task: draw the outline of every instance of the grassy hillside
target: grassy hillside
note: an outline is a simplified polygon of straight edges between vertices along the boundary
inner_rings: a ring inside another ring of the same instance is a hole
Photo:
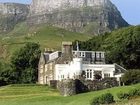
[[[52,89],[47,86],[28,85],[11,85],[3,87],[0,87],[0,105],[89,105],[89,103],[93,97],[97,96],[104,93],[108,92],[112,93],[115,97],[116,98],[114,99],[119,101],[116,96],[116,92],[117,93],[121,91],[126,92],[124,91],[129,91],[129,90],[137,87],[138,89],[140,86],[140,84],[135,85],[122,87],[117,87],[109,89],[98,91],[81,94],[69,97],[66,97],[60,96],[58,91],[54,89]],[[140,99],[139,97],[129,101],[125,100],[124,102],[119,102],[113,105],[124,105],[125,102],[125,105],[129,105],[128,104],[133,102],[134,103],[130,105],[139,105],[140,101]]]
[[[86,35],[78,33],[76,33],[64,30],[64,29],[53,27],[45,25],[41,25],[30,27],[24,22],[23,23],[17,24],[14,29],[14,30],[6,34],[1,34],[0,37],[0,58],[6,59],[9,58],[14,51],[22,46],[27,42],[36,42],[40,44],[42,49],[47,48],[52,48],[56,50],[57,50],[61,48],[61,42],[64,41],[84,40],[87,40],[92,37],[90,35]]]

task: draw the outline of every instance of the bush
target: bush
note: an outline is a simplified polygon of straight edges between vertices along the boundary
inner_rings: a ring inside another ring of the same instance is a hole
[[[99,97],[95,97],[92,101],[90,105],[100,105],[99,100],[100,100]]]
[[[140,89],[133,89],[131,90],[127,93],[125,93],[121,92],[117,94],[117,97],[120,99],[128,99],[132,97],[139,96],[140,96]]]
[[[124,85],[129,85],[133,84],[140,83],[140,70],[131,70],[127,72],[126,72],[122,78],[122,81],[126,84]]]
[[[91,105],[96,105],[105,104],[109,104],[114,102],[114,98],[112,94],[111,93],[107,93],[105,94],[104,94],[98,97],[96,97],[92,100]]]
[[[117,97],[120,99],[128,99],[129,97],[129,95],[130,94],[121,92],[117,94]]]
[[[140,96],[140,89],[133,89],[129,91],[129,97]]]

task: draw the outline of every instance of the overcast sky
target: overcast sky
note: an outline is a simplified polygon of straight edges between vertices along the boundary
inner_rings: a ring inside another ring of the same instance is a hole
[[[139,24],[140,26],[140,0],[111,0],[118,8],[121,13],[123,17],[129,24],[138,25]],[[0,0],[0,2],[11,2],[24,3],[28,4],[31,3],[31,0]]]

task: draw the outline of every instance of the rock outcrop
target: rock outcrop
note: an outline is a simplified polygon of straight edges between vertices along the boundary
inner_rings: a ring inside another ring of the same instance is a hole
[[[111,31],[118,28],[127,26],[129,25],[122,17],[120,13],[113,3],[112,5],[111,0],[32,0],[32,1],[31,5],[20,4],[14,3],[0,3],[0,33],[2,32],[6,32],[12,30],[16,24],[22,21],[27,21],[27,22],[30,26],[38,24],[46,23],[45,24],[54,26],[66,29],[75,32],[86,33],[95,35]]]
[[[110,0],[33,0],[31,5],[30,6],[30,10],[27,21],[29,25],[32,25],[45,23],[49,25],[58,26],[56,27],[64,28],[71,31],[85,33],[94,34],[98,34],[110,31],[117,28],[124,27],[129,25],[122,17],[120,13],[113,3],[111,3]]]
[[[6,32],[12,30],[17,23],[23,21],[25,21],[29,12],[29,5],[22,4],[12,3],[0,3],[0,33],[2,32]]]

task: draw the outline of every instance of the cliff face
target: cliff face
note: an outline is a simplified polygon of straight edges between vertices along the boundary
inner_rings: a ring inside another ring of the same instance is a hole
[[[12,30],[17,23],[22,21],[26,20],[27,16],[29,12],[29,7],[28,5],[13,3],[0,3],[0,33],[2,32],[6,32]]]
[[[128,26],[128,24],[122,17],[120,13],[115,6],[109,1],[111,0],[33,0],[31,5],[30,6],[30,10],[27,21],[29,25],[39,24],[44,23],[55,26],[67,29],[67,30],[84,33],[94,34],[98,34],[106,32],[122,27]]]
[[[16,24],[22,21],[27,21],[28,24],[32,26],[32,25],[45,23],[46,24],[66,29],[71,31],[84,33],[95,34],[93,35],[98,34],[106,32],[122,27],[128,26],[128,24],[122,17],[120,13],[115,6],[109,1],[111,0],[32,0],[32,2],[30,6],[28,5],[12,3],[0,3],[0,33],[2,32],[6,32],[12,30]]]
[[[93,7],[97,6],[101,7],[102,6],[106,6],[110,7],[111,6],[111,2],[108,0],[33,0],[31,5],[30,8],[31,6],[30,11],[33,15],[34,14],[42,13],[51,12],[55,11],[60,10],[60,11],[72,8],[77,8],[90,6]]]

